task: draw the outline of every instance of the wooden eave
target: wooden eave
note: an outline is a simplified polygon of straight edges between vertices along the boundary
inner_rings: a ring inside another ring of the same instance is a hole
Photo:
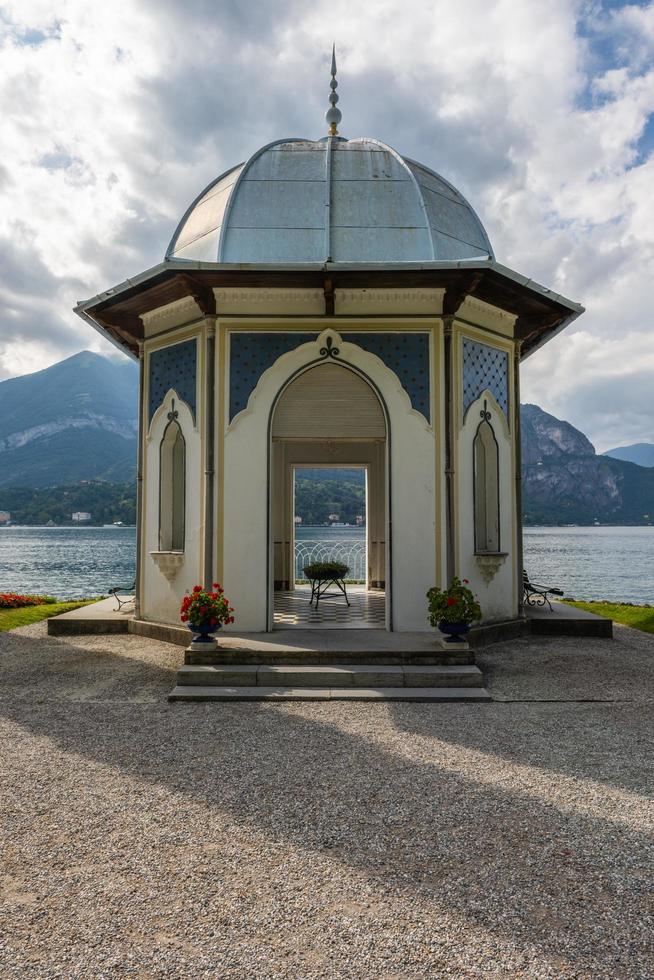
[[[77,307],[76,311],[99,326],[112,341],[138,356],[138,343],[145,338],[141,315],[192,294],[203,314],[221,314],[215,307],[213,288],[311,288],[324,290],[326,316],[334,316],[334,293],[335,289],[394,288],[444,288],[443,315],[454,316],[467,296],[472,296],[517,316],[514,337],[521,342],[522,357],[526,356],[549,339],[568,322],[582,312],[582,308],[540,291],[492,266],[464,268],[456,267],[448,268],[319,270],[283,269],[278,270],[162,268],[151,276]]]

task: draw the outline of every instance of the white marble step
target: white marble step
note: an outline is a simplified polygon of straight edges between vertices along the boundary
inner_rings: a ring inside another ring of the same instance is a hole
[[[385,687],[393,688],[446,687],[479,687],[483,685],[483,675],[475,665],[406,665],[348,664],[326,665],[322,664],[238,665],[194,665],[182,665],[177,674],[177,686],[202,686],[247,687],[337,688],[358,687],[370,689]]]
[[[305,688],[254,686],[225,687],[219,686],[177,685],[168,697],[171,702],[194,702],[211,701],[222,702],[245,701],[358,701],[366,702],[379,701],[442,702],[488,702],[492,700],[488,691],[482,687],[384,687],[368,689],[362,687],[330,688],[309,687]]]

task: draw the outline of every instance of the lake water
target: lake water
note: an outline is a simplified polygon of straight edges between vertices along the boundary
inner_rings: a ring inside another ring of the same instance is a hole
[[[604,599],[619,601],[654,603],[654,526],[638,527],[532,527],[524,529],[524,563],[532,581],[561,587],[567,596],[582,599]]]
[[[113,585],[130,585],[135,575],[135,528],[13,528],[0,528],[0,592],[48,593],[61,598],[87,597],[104,593]],[[561,587],[567,595],[577,598],[640,602],[654,602],[654,527],[575,527],[569,528],[531,527],[524,531],[524,563],[533,581]],[[365,559],[365,528],[317,528],[297,528],[296,540],[305,550],[298,553],[298,567],[305,563],[313,541],[317,543],[321,557],[349,557],[352,577],[359,577],[359,564],[363,570]]]
[[[135,575],[135,527],[81,528],[0,528],[0,592],[50,594],[62,599],[90,597],[105,594],[112,586],[131,586]]]
[[[295,531],[295,555],[296,579],[304,579],[303,567],[310,562],[329,560],[342,561],[350,567],[348,578],[366,581],[366,527],[344,527],[296,526]]]

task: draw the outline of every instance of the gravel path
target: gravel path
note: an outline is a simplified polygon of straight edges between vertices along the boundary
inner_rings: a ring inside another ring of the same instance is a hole
[[[620,628],[617,640],[523,640],[490,648],[481,657],[496,704],[167,704],[182,649],[132,636],[47,638],[44,623],[0,635],[0,777],[1,781],[0,978],[38,978],[304,978],[523,977],[654,978],[652,883],[652,712],[654,689],[654,637]]]

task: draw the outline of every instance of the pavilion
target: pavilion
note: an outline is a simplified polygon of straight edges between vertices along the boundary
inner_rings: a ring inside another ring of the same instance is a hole
[[[393,631],[428,630],[425,593],[433,584],[444,585],[456,574],[471,581],[488,623],[519,617],[522,594],[519,395],[519,364],[581,314],[583,308],[497,262],[483,225],[463,195],[439,174],[375,139],[341,137],[335,63],[333,59],[327,136],[316,140],[288,138],[271,143],[220,176],[198,195],[178,224],[162,263],[77,306],[76,312],[140,363],[140,442],[138,468],[137,620],[176,624],[181,596],[198,582],[221,581],[236,610],[238,630],[269,632],[295,588],[293,475],[297,466],[362,466],[367,473],[366,594],[375,597],[378,623]]]

